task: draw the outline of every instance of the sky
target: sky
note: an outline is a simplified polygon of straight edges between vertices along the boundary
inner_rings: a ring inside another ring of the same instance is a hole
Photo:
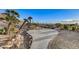
[[[16,9],[16,11],[20,14],[20,18],[21,20],[25,18],[28,18],[29,16],[33,17],[32,22],[45,23],[52,23],[61,21],[65,21],[68,20],[66,21],[73,20],[79,20],[79,9]],[[5,9],[1,9],[0,12],[1,13],[5,12]]]

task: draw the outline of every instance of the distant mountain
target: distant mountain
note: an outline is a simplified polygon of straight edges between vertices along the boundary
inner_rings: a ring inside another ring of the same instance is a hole
[[[79,20],[69,20],[65,21],[61,21],[60,23],[65,24],[79,24]]]

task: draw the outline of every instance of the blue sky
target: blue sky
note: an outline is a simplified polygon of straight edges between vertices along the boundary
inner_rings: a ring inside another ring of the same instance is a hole
[[[37,22],[46,23],[51,23],[65,20],[71,20],[75,19],[73,20],[79,19],[79,10],[77,9],[18,9],[16,10],[20,15],[20,17],[21,19],[26,18],[29,16],[32,16],[33,18],[33,22]],[[0,10],[0,13],[2,13],[6,10]]]

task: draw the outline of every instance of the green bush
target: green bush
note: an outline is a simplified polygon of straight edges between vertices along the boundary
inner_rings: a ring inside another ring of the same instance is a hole
[[[0,28],[0,34],[6,34],[6,29],[4,28]]]
[[[67,30],[68,30],[68,26],[66,25],[64,25],[64,29]]]
[[[75,31],[77,29],[74,27],[72,27],[72,31]]]
[[[5,29],[0,29],[0,34],[2,34],[4,30]]]

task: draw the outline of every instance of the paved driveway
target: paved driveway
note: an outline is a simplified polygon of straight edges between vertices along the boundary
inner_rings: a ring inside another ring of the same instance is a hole
[[[54,39],[58,33],[56,30],[48,29],[44,29],[40,30],[29,30],[31,31],[27,32],[33,36],[33,42],[31,48],[32,49],[46,49],[50,40]]]

